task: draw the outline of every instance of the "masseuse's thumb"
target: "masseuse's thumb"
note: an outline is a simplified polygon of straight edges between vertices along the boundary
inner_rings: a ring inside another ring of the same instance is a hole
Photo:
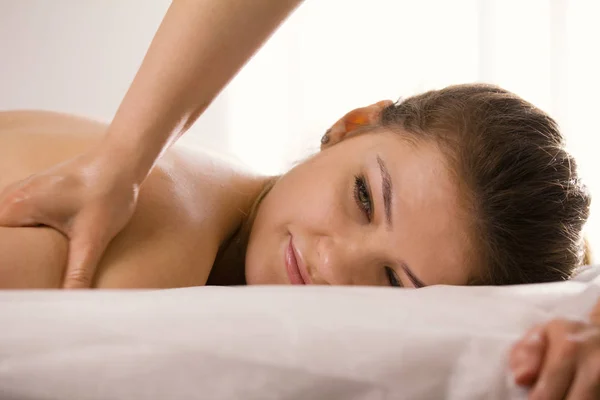
[[[85,214],[78,217],[74,223],[70,233],[68,261],[67,268],[64,275],[63,288],[70,289],[83,289],[91,286],[98,264],[108,244],[112,238],[109,233],[108,226],[105,226],[106,221]]]

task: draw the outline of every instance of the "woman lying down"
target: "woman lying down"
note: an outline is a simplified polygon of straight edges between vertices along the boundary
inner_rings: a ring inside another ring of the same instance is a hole
[[[590,197],[578,177],[574,159],[565,151],[563,139],[554,121],[540,110],[511,93],[497,87],[485,85],[462,85],[429,92],[395,103],[385,101],[351,111],[331,127],[322,139],[320,152],[279,177],[257,176],[215,157],[173,148],[162,157],[140,190],[138,207],[129,225],[111,242],[100,263],[92,286],[96,288],[165,288],[207,285],[279,284],[364,285],[416,288],[432,285],[500,285],[567,280],[584,259],[582,228],[588,216]],[[15,181],[75,156],[98,144],[106,125],[70,116],[45,112],[6,112],[0,114],[0,190]],[[51,228],[0,228],[0,288],[60,288],[67,259],[67,239]],[[519,383],[530,384],[549,369],[540,367],[556,330],[589,328],[562,321],[533,330],[537,341],[525,340],[514,348],[513,365]],[[542,390],[556,389],[556,367]],[[573,377],[560,384],[567,389]]]

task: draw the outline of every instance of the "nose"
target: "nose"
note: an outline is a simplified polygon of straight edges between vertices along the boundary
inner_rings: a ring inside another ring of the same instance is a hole
[[[316,259],[314,267],[318,272],[323,284],[338,285],[376,285],[380,282],[383,271],[384,250],[383,239],[375,232],[346,232],[342,235],[326,235],[317,237],[316,250]]]

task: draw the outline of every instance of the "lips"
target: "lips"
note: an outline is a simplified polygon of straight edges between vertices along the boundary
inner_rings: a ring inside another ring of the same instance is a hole
[[[290,235],[290,240],[285,252],[285,261],[287,273],[291,284],[296,285],[305,285],[310,283],[310,279],[304,266],[301,257],[298,256],[298,253],[294,246],[293,239]]]

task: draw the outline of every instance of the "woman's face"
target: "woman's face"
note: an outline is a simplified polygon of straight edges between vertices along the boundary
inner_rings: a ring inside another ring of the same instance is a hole
[[[291,284],[366,285],[414,287],[437,284],[465,285],[472,272],[469,264],[472,260],[465,219],[460,207],[460,194],[441,152],[435,144],[427,142],[409,142],[397,133],[380,129],[345,139],[319,153],[281,177],[259,207],[250,235],[246,257],[246,276],[248,284]]]

